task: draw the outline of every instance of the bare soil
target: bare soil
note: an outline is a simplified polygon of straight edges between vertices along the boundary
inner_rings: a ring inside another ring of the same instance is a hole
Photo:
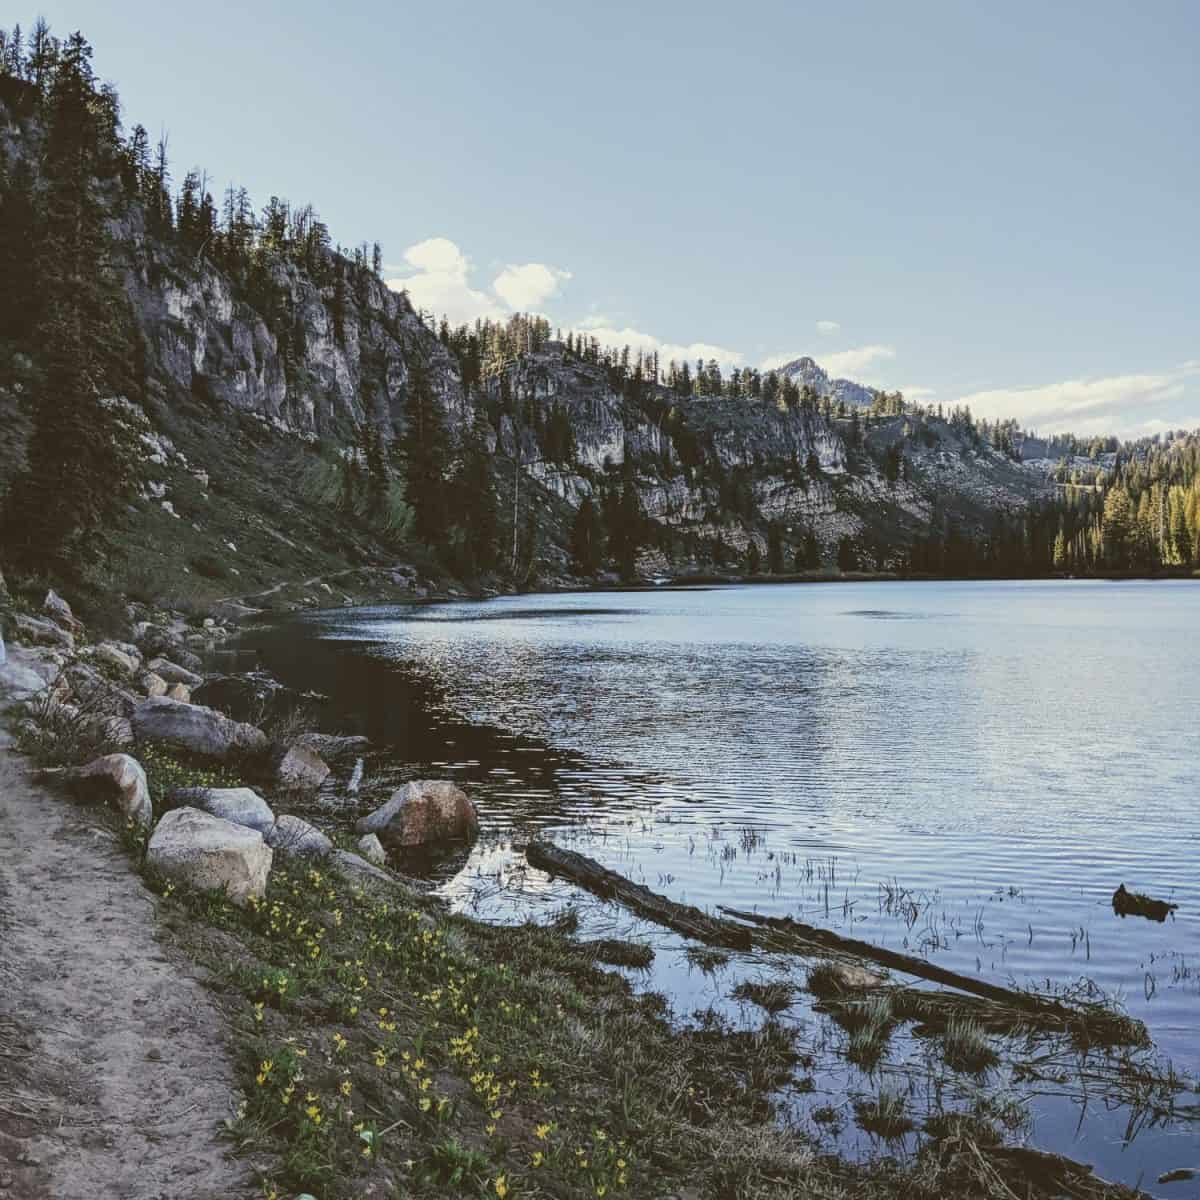
[[[156,929],[156,897],[143,886],[112,828],[101,817],[33,784],[26,761],[11,751],[11,739],[0,730],[0,1200],[235,1200],[256,1194],[247,1166],[230,1158],[218,1132],[239,1101],[226,1046],[226,1026],[197,969],[161,941]]]

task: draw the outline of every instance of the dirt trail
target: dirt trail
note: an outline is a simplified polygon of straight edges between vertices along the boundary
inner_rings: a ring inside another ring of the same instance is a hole
[[[228,1158],[216,1131],[237,1101],[222,1017],[190,967],[156,937],[155,897],[143,886],[111,832],[90,820],[88,811],[31,783],[27,761],[12,753],[10,736],[0,730],[0,1200],[234,1200],[255,1195],[245,1165]]]

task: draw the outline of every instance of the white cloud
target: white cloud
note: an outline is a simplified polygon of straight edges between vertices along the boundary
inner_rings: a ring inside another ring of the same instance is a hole
[[[926,404],[937,396],[934,389],[914,385],[912,386],[904,386],[899,389],[906,400],[918,404]]]
[[[446,238],[434,237],[409,247],[403,256],[416,273],[387,279],[387,286],[395,291],[406,290],[415,308],[431,311],[438,316],[445,314],[452,324],[469,323],[480,317],[500,317],[505,315],[503,308],[493,297],[470,286],[471,262],[455,243]]]
[[[602,347],[620,348],[628,344],[633,351],[658,352],[661,364],[664,368],[670,360],[692,364],[699,359],[707,363],[711,359],[726,369],[741,365],[745,357],[739,352],[713,344],[701,342],[682,344],[665,341],[651,334],[628,327],[616,328],[610,320],[601,316],[591,316],[578,323],[574,330],[595,338]]]
[[[1200,361],[1189,361],[1165,372],[1070,380],[1033,387],[988,389],[963,396],[960,402],[970,406],[974,415],[1015,418],[1028,428],[1047,434],[1057,432],[1134,434],[1187,425],[1183,416],[1163,415],[1163,409],[1200,397]]]
[[[521,311],[537,310],[544,302],[557,294],[561,286],[571,279],[571,273],[539,263],[507,266],[493,282],[493,291],[511,308]]]
[[[816,327],[819,333],[826,336],[831,335],[839,331],[841,327],[839,322],[829,320],[817,320]]]

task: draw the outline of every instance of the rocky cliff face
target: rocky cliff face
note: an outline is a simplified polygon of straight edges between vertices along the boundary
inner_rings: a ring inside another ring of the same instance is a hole
[[[328,295],[293,264],[282,260],[271,265],[270,276],[282,299],[282,316],[269,320],[240,296],[228,277],[202,257],[188,262],[147,236],[139,210],[116,222],[117,242],[126,249],[125,285],[147,343],[152,368],[164,383],[220,403],[262,415],[281,431],[316,437],[344,436],[356,423],[371,421],[390,435],[402,426],[410,364],[417,355],[428,365],[431,382],[452,421],[467,420],[469,412],[455,363],[403,299],[372,276],[364,277],[362,303],[347,304],[338,337]]]
[[[166,390],[258,415],[282,433],[339,445],[359,422],[373,422],[390,440],[403,432],[412,365],[419,359],[446,414],[452,438],[480,419],[501,479],[519,476],[560,503],[556,540],[565,544],[569,511],[622,477],[636,486],[645,516],[686,539],[694,562],[695,546],[720,542],[739,553],[754,539],[765,552],[765,524],[776,521],[796,537],[811,529],[828,559],[843,536],[901,545],[921,530],[937,507],[971,516],[992,505],[1020,508],[1045,490],[1041,479],[989,450],[972,449],[943,427],[922,443],[900,438],[912,470],[890,484],[882,478],[879,455],[907,421],[896,417],[867,432],[866,445],[852,454],[847,448],[848,425],[804,406],[788,409],[756,399],[679,397],[664,387],[646,384],[633,399],[612,383],[605,367],[581,359],[554,341],[520,358],[467,393],[457,360],[401,297],[372,276],[344,316],[338,337],[328,293],[290,262],[271,268],[284,313],[269,317],[252,306],[225,275],[206,260],[183,262],[145,234],[134,215],[117,230],[127,254],[125,284],[147,344],[151,373]],[[848,381],[832,380],[809,358],[783,370],[822,394],[854,404],[870,403],[870,391]],[[570,453],[549,456],[540,419],[553,410],[565,413],[573,443]],[[733,479],[751,499],[731,510],[728,491]]]

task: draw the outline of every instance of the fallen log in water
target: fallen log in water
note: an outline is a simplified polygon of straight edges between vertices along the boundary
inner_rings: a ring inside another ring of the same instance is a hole
[[[1118,1044],[1147,1044],[1150,1040],[1143,1024],[1100,1004],[1068,1005],[1052,997],[1001,986],[961,974],[922,959],[785,918],[774,918],[720,906],[727,918],[714,916],[692,906],[680,904],[637,884],[588,857],[540,840],[528,844],[525,855],[531,865],[568,879],[603,898],[617,901],[637,914],[706,944],[736,949],[753,949],[858,963],[868,961],[1024,1012],[1034,1023],[1072,1030],[1094,1040]]]
[[[754,931],[746,926],[713,917],[697,908],[676,903],[604,867],[593,859],[543,841],[533,841],[526,847],[526,857],[530,865],[571,880],[602,898],[616,900],[639,915],[707,944],[736,949],[751,949],[754,943]]]

